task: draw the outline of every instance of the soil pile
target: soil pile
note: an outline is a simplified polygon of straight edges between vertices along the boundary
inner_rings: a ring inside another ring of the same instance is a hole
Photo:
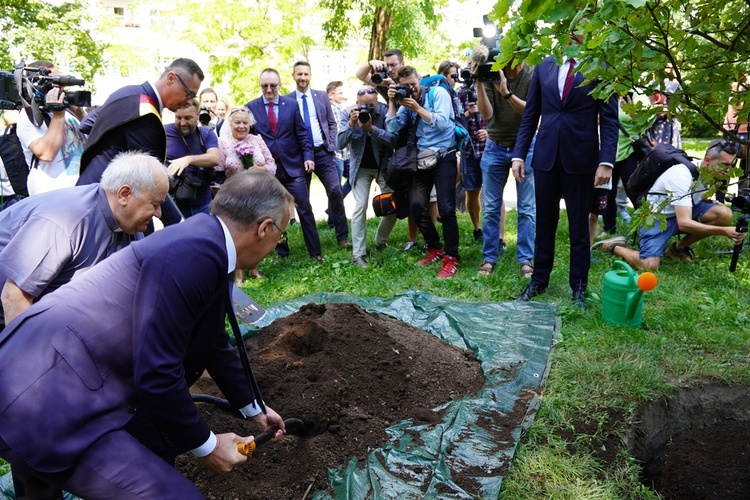
[[[300,418],[311,428],[309,437],[287,436],[259,447],[248,463],[225,475],[218,475],[205,471],[192,457],[178,457],[177,467],[194,482],[209,499],[271,499],[302,498],[307,490],[327,489],[326,468],[344,466],[354,455],[361,461],[371,449],[381,447],[387,440],[386,427],[406,419],[416,422],[435,423],[441,416],[431,410],[440,404],[478,391],[485,384],[482,371],[472,352],[458,349],[430,334],[397,320],[367,312],[355,304],[331,303],[305,305],[299,312],[277,320],[247,341],[254,373],[267,403],[284,418]],[[251,424],[211,405],[200,404],[203,414],[214,433],[234,432],[240,435],[253,435],[258,433]],[[212,380],[205,375],[193,388],[193,392],[221,396]]]

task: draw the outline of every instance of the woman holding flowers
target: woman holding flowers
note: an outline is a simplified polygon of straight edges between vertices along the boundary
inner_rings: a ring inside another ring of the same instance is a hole
[[[233,108],[227,118],[232,136],[219,138],[220,164],[214,169],[225,171],[227,178],[242,169],[261,169],[275,176],[276,165],[272,155],[262,138],[258,135],[249,134],[251,127],[255,124],[255,120],[248,108]],[[235,283],[240,287],[244,278],[243,270],[237,268],[235,276]],[[248,270],[251,278],[263,278],[256,268]]]

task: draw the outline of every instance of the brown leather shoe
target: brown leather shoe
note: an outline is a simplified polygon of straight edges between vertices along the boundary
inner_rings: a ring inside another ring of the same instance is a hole
[[[339,242],[338,240],[338,245],[343,248],[350,248],[353,246],[346,240],[340,240]]]

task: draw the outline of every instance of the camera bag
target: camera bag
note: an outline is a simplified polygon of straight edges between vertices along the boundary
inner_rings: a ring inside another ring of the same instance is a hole
[[[27,185],[27,180],[29,173],[29,167],[26,162],[22,147],[19,139],[16,133],[16,124],[11,124],[6,127],[4,132],[0,137],[0,157],[4,165],[10,183],[15,194],[20,197],[25,197],[29,196]],[[32,162],[38,161],[35,155]]]
[[[387,193],[381,193],[374,196],[372,203],[373,210],[376,216],[381,217],[391,215],[397,213],[398,209],[397,206],[395,193],[391,192]]]

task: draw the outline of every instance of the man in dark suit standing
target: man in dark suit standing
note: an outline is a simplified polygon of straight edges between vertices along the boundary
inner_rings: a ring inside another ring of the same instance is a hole
[[[203,72],[195,62],[189,59],[182,58],[174,61],[167,67],[156,82],[145,82],[140,85],[127,86],[115,91],[98,111],[81,159],[80,176],[77,185],[83,185],[98,182],[107,166],[116,155],[125,151],[140,151],[151,155],[163,162],[166,162],[166,134],[160,117],[163,107],[175,111],[191,103],[196,95],[204,76]],[[167,224],[178,222],[182,217],[173,203],[169,202],[162,205],[163,216],[162,220]]]
[[[310,255],[319,262],[323,262],[319,237],[312,208],[309,199],[309,192],[305,177],[315,169],[314,153],[312,143],[295,101],[279,95],[280,85],[280,76],[277,70],[268,67],[261,72],[260,81],[262,96],[245,104],[252,113],[256,121],[254,126],[255,132],[261,135],[272,154],[277,166],[276,176],[294,198],[295,203],[307,249]],[[277,251],[280,257],[287,257],[290,253],[288,243],[277,245]]]
[[[339,245],[345,248],[351,247],[347,240],[348,236],[348,226],[338,172],[335,164],[336,142],[338,132],[337,124],[327,92],[317,91],[310,88],[311,68],[307,61],[299,61],[294,64],[293,71],[293,78],[296,84],[296,90],[286,96],[298,102],[300,113],[313,143],[315,167],[314,172],[325,188],[329,203],[328,208],[329,218],[333,223],[336,233],[336,238]],[[311,174],[307,175],[308,188],[311,178]]]
[[[11,464],[13,472],[29,479],[17,493],[20,498],[56,498],[54,491],[35,490],[43,486],[62,489],[84,498],[203,498],[197,488],[171,466],[176,455],[190,450],[207,469],[224,473],[248,459],[237,451],[237,444],[253,440],[231,433],[214,435],[192,401],[189,388],[206,369],[233,407],[252,419],[259,431],[278,425],[277,439],[285,430],[282,418],[263,403],[261,394],[250,385],[223,325],[226,311],[231,310],[230,287],[235,268],[252,268],[273,249],[288,224],[292,197],[275,178],[262,171],[239,172],[225,183],[210,206],[213,215],[199,214],[124,248],[25,311],[0,334],[0,456]]]
[[[617,96],[613,96],[606,101],[593,98],[590,94],[597,82],[581,85],[585,77],[575,69],[576,61],[568,57],[559,67],[553,57],[547,57],[535,68],[513,154],[512,171],[517,182],[522,183],[524,179],[524,161],[538,125],[532,166],[534,170],[537,216],[533,275],[531,282],[517,299],[521,301],[528,301],[545,290],[548,285],[554,258],[555,236],[559,218],[559,202],[562,197],[565,201],[569,223],[570,243],[570,259],[569,284],[572,290],[572,300],[579,308],[585,308],[586,291],[590,261],[588,214],[591,206],[594,187],[609,183],[616,155],[618,135]]]

